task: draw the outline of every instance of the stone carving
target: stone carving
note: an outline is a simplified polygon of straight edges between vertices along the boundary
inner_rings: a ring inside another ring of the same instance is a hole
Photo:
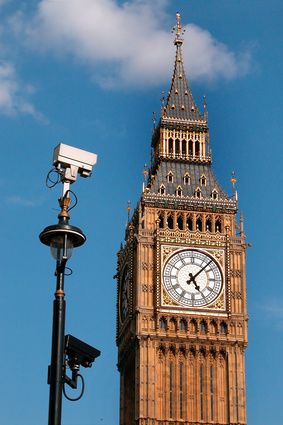
[[[151,263],[142,262],[142,269],[147,271],[152,270],[154,269],[154,265]]]
[[[163,263],[169,255],[175,250],[177,249],[174,247],[170,247],[166,246],[168,247],[163,247]]]
[[[217,299],[215,303],[210,305],[210,308],[220,309],[224,309],[225,305],[224,304],[224,294],[222,293],[218,299]]]
[[[242,275],[242,274],[241,270],[236,269],[232,269],[231,272],[231,277],[241,277]]]
[[[224,262],[224,252],[221,250],[211,250],[210,252],[213,257],[223,266]]]
[[[163,292],[163,304],[166,305],[175,305],[172,300],[167,294]]]
[[[143,284],[142,285],[142,290],[143,292],[147,292],[147,291],[151,293],[153,293],[154,288],[153,285]]]
[[[241,299],[242,297],[242,293],[239,291],[231,291],[231,297],[235,299]]]

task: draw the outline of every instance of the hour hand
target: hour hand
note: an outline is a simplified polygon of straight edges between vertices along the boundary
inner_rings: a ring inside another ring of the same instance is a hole
[[[192,273],[189,273],[189,277],[191,278],[187,281],[187,284],[193,283],[194,284],[196,289],[197,289],[199,292],[200,288],[197,284],[195,280],[195,278]]]
[[[190,284],[192,281],[194,284],[194,277],[192,273],[189,273],[189,280],[187,280],[187,284]]]

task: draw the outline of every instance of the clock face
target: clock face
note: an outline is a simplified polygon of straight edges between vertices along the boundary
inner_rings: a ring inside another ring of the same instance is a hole
[[[163,281],[165,289],[171,298],[180,305],[191,307],[202,307],[211,304],[220,294],[223,284],[221,271],[215,260],[204,252],[193,250],[183,250],[175,253],[170,257],[165,264],[163,271]]]
[[[120,318],[123,323],[128,314],[129,310],[129,295],[130,291],[129,284],[129,273],[127,265],[123,268],[121,284],[120,293]]]

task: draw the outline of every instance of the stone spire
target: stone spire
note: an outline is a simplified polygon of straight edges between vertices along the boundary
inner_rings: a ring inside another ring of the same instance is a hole
[[[177,23],[173,30],[176,34],[174,42],[176,49],[175,65],[174,68],[171,85],[169,93],[165,107],[163,109],[163,118],[187,120],[192,121],[203,121],[203,118],[196,105],[185,73],[182,54],[182,47],[183,41],[182,37],[184,30],[181,25],[180,13],[176,13]]]

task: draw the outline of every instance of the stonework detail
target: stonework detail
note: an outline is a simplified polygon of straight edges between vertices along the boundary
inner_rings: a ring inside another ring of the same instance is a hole
[[[144,262],[142,264],[142,269],[145,270],[153,270],[154,266],[152,263],[148,263]]]
[[[125,241],[118,252],[117,281],[117,327],[118,369],[120,373],[120,425],[232,425],[246,425],[245,367],[244,356],[247,343],[247,315],[245,256],[246,243],[242,224],[240,233],[236,222],[237,198],[223,191],[212,170],[206,104],[202,113],[198,108],[187,81],[182,58],[182,30],[178,13],[175,33],[176,59],[168,98],[163,102],[160,120],[153,132],[152,143],[153,154],[151,168],[145,172],[144,189],[139,202],[126,228]]]
[[[231,271],[231,277],[238,277],[238,278],[242,277],[242,271],[238,269],[237,270],[233,269]]]

